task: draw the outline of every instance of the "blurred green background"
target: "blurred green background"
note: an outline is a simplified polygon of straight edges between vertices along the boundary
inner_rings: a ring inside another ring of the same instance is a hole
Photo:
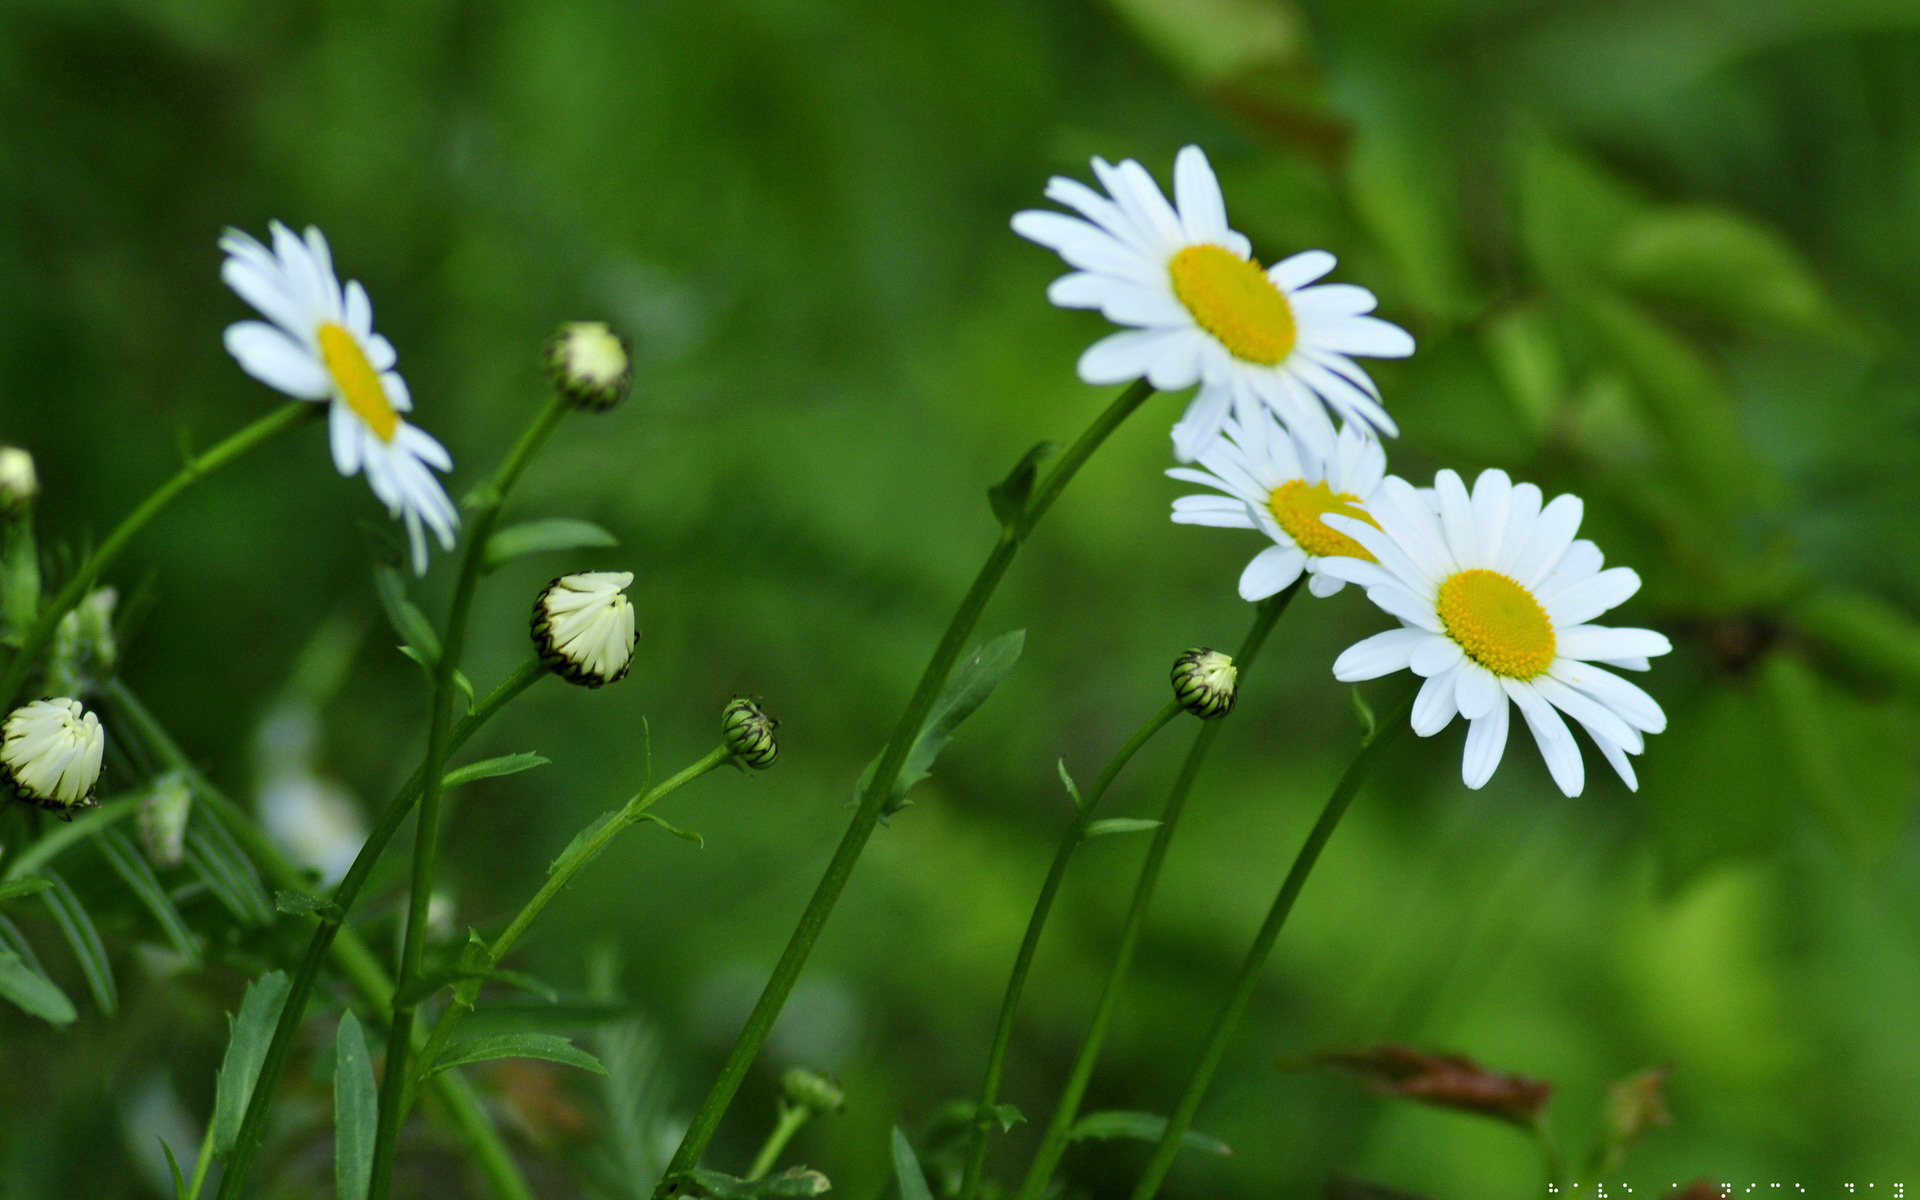
[[[631,569],[643,635],[631,679],[600,693],[541,684],[470,752],[542,751],[553,765],[466,791],[449,830],[450,928],[502,923],[578,827],[640,786],[648,741],[663,772],[708,750],[726,697],[755,692],[782,721],[783,760],[766,776],[715,775],[669,801],[668,819],[705,834],[705,849],[641,828],[557,905],[515,961],[572,994],[619,1086],[533,1070],[487,1074],[543,1195],[645,1196],[662,1146],[698,1100],[846,822],[852,789],[994,533],[982,491],[1037,437],[1069,438],[1108,398],[1072,373],[1101,320],[1045,305],[1058,261],[1007,229],[1056,171],[1085,177],[1087,156],[1138,157],[1163,180],[1179,145],[1203,143],[1262,259],[1324,246],[1421,342],[1417,357],[1375,372],[1405,433],[1389,452],[1400,474],[1493,466],[1587,498],[1587,531],[1647,583],[1619,617],[1675,637],[1647,685],[1672,717],[1629,795],[1590,752],[1588,795],[1562,799],[1524,737],[1483,793],[1458,784],[1459,729],[1402,747],[1342,828],[1286,935],[1198,1124],[1236,1152],[1181,1161],[1168,1195],[1312,1198],[1337,1174],[1458,1200],[1541,1194],[1535,1152],[1509,1129],[1370,1097],[1353,1080],[1278,1070],[1276,1059],[1392,1039],[1554,1080],[1560,1136],[1584,1153],[1608,1080],[1671,1063],[1672,1126],[1652,1132],[1623,1177],[1642,1195],[1682,1182],[1920,1185],[1920,846],[1912,823],[1920,724],[1920,444],[1920,5],[1910,0],[1034,0],[818,4],[784,0],[362,4],[12,0],[0,27],[0,436],[39,457],[45,543],[97,537],[174,467],[182,435],[202,447],[276,402],[222,351],[222,327],[249,314],[217,279],[219,230],[316,222],[370,293],[419,406],[471,487],[543,396],[538,346],[559,320],[604,317],[637,343],[637,394],[609,417],[571,419],[525,481],[512,516],[582,515],[619,535],[617,550],[525,560],[495,575],[478,608],[468,671],[484,688],[521,660],[533,592],[563,569]],[[797,1063],[836,1073],[851,1104],[802,1133],[794,1153],[858,1199],[887,1187],[886,1128],[924,1133],[944,1103],[975,1091],[999,991],[1067,806],[1053,759],[1086,778],[1165,695],[1165,668],[1188,645],[1233,645],[1251,617],[1233,590],[1254,535],[1169,524],[1166,431],[1179,403],[1158,399],[1100,455],[1041,529],[980,630],[1028,629],[1027,656],[869,853],[709,1161],[740,1171],[770,1124],[778,1069]],[[266,716],[315,715],[308,777],[371,811],[416,761],[426,690],[379,617],[358,522],[386,523],[361,481],[337,478],[316,428],[280,441],[187,496],[113,574],[153,601],[125,651],[124,674],[236,796],[267,791]],[[1353,592],[1298,604],[1243,692],[1176,851],[1090,1106],[1165,1111],[1291,853],[1356,736],[1331,657],[1386,621]],[[189,1153],[243,979],[292,945],[270,931],[218,932],[223,962],[197,973],[169,967],[150,922],[77,850],[67,872],[97,907],[121,981],[121,1013],[60,1029],[1,1011],[0,1195],[164,1195],[155,1134]],[[1005,1098],[1043,1118],[1089,1013],[1144,842],[1111,837],[1085,849],[1056,914],[1019,1027]],[[259,1195],[331,1196],[326,1092],[303,1055],[289,1076]],[[1068,1156],[1069,1187],[1103,1197],[1129,1185],[1146,1148],[1110,1142]],[[1113,814],[1150,813],[1190,732],[1177,725],[1115,789]],[[480,1194],[421,1126],[402,1183],[441,1196]],[[86,993],[37,902],[13,913],[71,995]],[[1034,1139],[1032,1124],[994,1142],[993,1169],[1015,1175]],[[366,907],[371,936],[390,940],[395,891]],[[421,589],[430,612],[444,604],[444,569]]]

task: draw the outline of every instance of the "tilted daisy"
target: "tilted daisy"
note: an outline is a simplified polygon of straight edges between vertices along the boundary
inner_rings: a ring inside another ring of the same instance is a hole
[[[1650,658],[1670,651],[1669,639],[1655,631],[1590,624],[1639,590],[1639,576],[1627,567],[1605,568],[1602,553],[1591,541],[1576,538],[1583,511],[1579,498],[1564,494],[1547,503],[1533,484],[1513,484],[1502,470],[1483,471],[1470,494],[1458,474],[1441,470],[1431,497],[1390,476],[1367,506],[1373,523],[1336,515],[1326,520],[1366,548],[1374,559],[1333,558],[1320,569],[1365,587],[1371,601],[1402,622],[1402,628],[1363,639],[1338,657],[1333,672],[1342,681],[1361,681],[1407,668],[1425,679],[1412,709],[1411,726],[1423,737],[1439,732],[1458,714],[1469,720],[1462,776],[1471,789],[1485,785],[1501,759],[1509,731],[1509,701],[1520,709],[1558,786],[1570,797],[1581,793],[1585,764],[1561,713],[1579,722],[1630,789],[1638,785],[1628,756],[1644,750],[1643,734],[1664,730],[1665,714],[1649,694],[1606,667],[1647,670]]]
[[[1120,383],[1143,377],[1162,391],[1201,386],[1175,430],[1176,451],[1183,461],[1193,461],[1220,433],[1230,410],[1245,424],[1263,404],[1328,454],[1336,437],[1330,414],[1392,436],[1398,429],[1382,407],[1378,390],[1353,357],[1403,357],[1413,353],[1414,341],[1403,329],[1370,315],[1376,303],[1372,292],[1349,283],[1312,286],[1335,267],[1334,255],[1317,249],[1294,255],[1262,270],[1246,237],[1228,227],[1220,186],[1202,150],[1189,145],[1176,156],[1171,205],[1140,163],[1091,160],[1106,196],[1073,179],[1053,177],[1046,196],[1081,215],[1042,210],[1023,211],[1012,218],[1015,232],[1055,251],[1076,270],[1051,284],[1048,298],[1062,307],[1099,309],[1109,320],[1132,328],[1094,343],[1079,360],[1079,376],[1090,384]]]
[[[1364,506],[1382,483],[1386,454],[1378,442],[1356,426],[1343,427],[1329,456],[1294,435],[1263,411],[1252,414],[1250,421],[1228,419],[1222,436],[1199,454],[1199,468],[1171,468],[1168,476],[1214,488],[1225,494],[1184,496],[1174,500],[1172,520],[1179,523],[1259,530],[1275,543],[1254,556],[1239,579],[1239,594],[1248,601],[1262,600],[1293,584],[1303,571],[1310,573],[1309,590],[1316,596],[1330,596],[1345,586],[1344,578],[1321,571],[1321,564],[1329,555],[1372,559],[1366,548],[1322,521],[1328,513],[1368,520]]]
[[[272,250],[244,232],[230,229],[221,239],[223,280],[268,320],[236,322],[225,331],[225,345],[244,370],[265,384],[295,398],[330,402],[330,446],[336,468],[346,477],[363,471],[376,497],[407,526],[415,573],[425,573],[428,553],[424,530],[431,529],[445,550],[453,546],[459,515],[432,470],[451,471],[451,458],[437,440],[401,417],[413,408],[407,386],[394,368],[398,356],[387,339],[373,332],[371,303],[357,280],[342,286],[334,271],[328,244],[318,229],[309,226],[303,238],[278,222],[272,223]]]

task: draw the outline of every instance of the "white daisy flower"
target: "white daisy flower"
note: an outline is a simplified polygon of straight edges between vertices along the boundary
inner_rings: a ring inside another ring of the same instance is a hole
[[[1329,454],[1336,436],[1331,414],[1390,436],[1397,433],[1377,389],[1353,357],[1405,357],[1415,349],[1412,338],[1401,328],[1371,316],[1376,297],[1351,283],[1310,286],[1334,268],[1335,256],[1319,249],[1297,254],[1263,270],[1252,257],[1249,239],[1229,228],[1217,180],[1202,150],[1188,145],[1175,158],[1173,205],[1138,162],[1091,162],[1107,196],[1073,179],[1054,177],[1045,194],[1081,216],[1043,210],[1021,211],[1012,220],[1016,233],[1056,251],[1076,270],[1051,284],[1049,300],[1063,307],[1099,309],[1108,319],[1131,328],[1097,342],[1079,359],[1079,376],[1090,384],[1120,383],[1143,377],[1162,391],[1201,385],[1174,433],[1180,459],[1192,462],[1219,435],[1230,410],[1246,425],[1263,404]]]
[[[63,697],[33,701],[14,710],[0,727],[0,782],[18,799],[69,817],[73,810],[94,806],[106,736],[97,717],[74,699]]]
[[[593,688],[622,679],[628,672],[638,637],[633,606],[623,592],[634,580],[630,572],[588,572],[559,577],[540,593],[533,608],[531,631],[540,658],[554,672],[570,682]]]
[[[453,547],[459,514],[431,470],[451,471],[451,458],[438,441],[400,416],[413,408],[407,386],[394,368],[397,356],[392,344],[373,331],[371,303],[358,281],[339,284],[324,235],[311,225],[303,238],[274,221],[271,250],[244,232],[230,229],[219,242],[226,255],[221,278],[268,320],[236,322],[225,330],[225,345],[247,374],[294,398],[330,402],[330,442],[334,463],[344,477],[363,471],[376,497],[407,526],[415,573],[425,573],[428,553],[423,526],[434,533],[445,550]]]
[[[1293,435],[1267,412],[1251,413],[1250,420],[1228,419],[1222,436],[1199,454],[1200,468],[1169,468],[1168,476],[1217,489],[1221,494],[1183,496],[1174,501],[1172,519],[1179,523],[1259,530],[1275,543],[1253,557],[1238,581],[1241,598],[1257,602],[1293,584],[1304,571],[1310,574],[1309,589],[1316,596],[1330,596],[1345,586],[1344,578],[1321,571],[1321,562],[1330,555],[1372,559],[1366,548],[1322,521],[1330,513],[1368,520],[1365,508],[1385,477],[1385,454],[1380,444],[1356,426],[1344,426],[1330,455],[1323,455],[1311,442]]]
[[[1603,569],[1604,557],[1592,541],[1576,538],[1583,510],[1580,499],[1564,494],[1545,504],[1537,486],[1513,483],[1499,469],[1481,473],[1470,495],[1457,473],[1440,471],[1431,498],[1397,477],[1389,477],[1367,506],[1372,522],[1332,515],[1326,520],[1366,548],[1374,559],[1333,558],[1321,569],[1365,587],[1372,602],[1401,621],[1402,628],[1364,639],[1338,656],[1333,673],[1342,681],[1361,681],[1407,668],[1425,678],[1410,717],[1415,733],[1431,737],[1459,714],[1469,720],[1462,774],[1468,787],[1481,788],[1497,768],[1508,738],[1510,701],[1520,709],[1559,788],[1570,797],[1582,792],[1584,761],[1561,713],[1578,721],[1630,789],[1638,785],[1628,756],[1644,750],[1643,734],[1663,731],[1665,714],[1647,693],[1605,667],[1647,670],[1650,658],[1670,652],[1669,639],[1655,631],[1590,624],[1639,590],[1639,576],[1628,568]]]

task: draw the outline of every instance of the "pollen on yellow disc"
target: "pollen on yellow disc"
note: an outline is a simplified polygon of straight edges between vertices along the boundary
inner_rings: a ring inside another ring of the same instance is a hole
[[[389,400],[379,373],[375,370],[356,338],[340,325],[330,322],[319,325],[318,338],[324,363],[347,404],[382,441],[392,441],[399,427],[399,417]]]
[[[1266,365],[1279,364],[1292,352],[1298,336],[1291,304],[1254,261],[1245,259],[1222,247],[1204,244],[1185,247],[1172,258],[1168,267],[1174,292],[1199,325],[1240,359]]]
[[[1486,569],[1471,569],[1451,575],[1438,587],[1437,612],[1448,635],[1476,662],[1497,675],[1523,680],[1537,677],[1551,666],[1557,648],[1552,620],[1530,590],[1504,574]]]
[[[1378,526],[1359,505],[1359,498],[1353,494],[1334,491],[1327,483],[1292,480],[1272,490],[1268,498],[1268,509],[1280,526],[1304,552],[1314,556],[1347,556],[1373,561],[1378,561],[1354,539],[1329,527],[1322,519],[1327,513],[1355,518]]]

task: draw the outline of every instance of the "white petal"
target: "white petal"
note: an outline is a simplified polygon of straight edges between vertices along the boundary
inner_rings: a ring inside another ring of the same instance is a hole
[[[362,439],[366,434],[365,426],[345,402],[336,401],[329,406],[329,443],[334,464],[341,475],[350,477],[360,469]]]
[[[1448,672],[1426,679],[1417,695],[1410,717],[1410,726],[1419,737],[1430,737],[1444,729],[1458,712],[1455,696],[1457,684],[1453,673]]]
[[[1452,669],[1460,664],[1465,656],[1458,644],[1448,637],[1428,639],[1410,658],[1409,667],[1417,676],[1430,677]]]
[[[1590,661],[1602,661],[1656,657],[1671,652],[1671,642],[1666,636],[1651,630],[1636,628],[1619,628],[1591,625],[1581,625],[1556,631],[1556,651],[1561,657]]]
[[[1484,565],[1478,550],[1478,542],[1473,518],[1470,498],[1460,477],[1452,469],[1443,469],[1435,476],[1435,490],[1442,527],[1454,558],[1464,568],[1474,568]]]
[[[1343,682],[1355,682],[1373,679],[1407,668],[1412,651],[1434,636],[1420,629],[1399,628],[1374,635],[1355,644],[1340,654],[1333,666],[1334,677]]]
[[[1318,347],[1346,354],[1377,358],[1404,358],[1414,353],[1415,343],[1411,335],[1398,326],[1373,316],[1355,316],[1302,325],[1300,337]]]
[[[364,344],[373,334],[372,325],[373,316],[370,301],[364,288],[358,281],[350,281],[344,288],[344,322],[346,329]]]
[[[1309,560],[1310,577],[1307,590],[1315,597],[1326,598],[1336,594],[1344,588],[1346,582],[1337,576],[1322,572],[1318,568],[1318,563],[1325,560]]]
[[[1297,315],[1304,321],[1314,318],[1352,317],[1370,313],[1376,305],[1376,298],[1370,290],[1356,285],[1342,283],[1313,286],[1294,291],[1288,297]]]
[[[1276,545],[1263,550],[1250,561],[1239,580],[1239,594],[1244,600],[1257,601],[1273,595],[1297,580],[1305,565],[1307,556],[1296,547]]]
[[[1560,658],[1549,670],[1552,677],[1593,697],[1613,710],[1634,727],[1650,733],[1661,733],[1666,727],[1665,714],[1658,704],[1640,687],[1596,665]]]
[[[1153,360],[1177,334],[1159,330],[1146,331],[1126,330],[1106,337],[1090,346],[1082,355],[1078,364],[1078,373],[1084,382],[1097,385],[1130,382],[1144,376]]]
[[[1545,505],[1528,538],[1525,546],[1513,562],[1513,578],[1530,589],[1537,587],[1555,567],[1576,535],[1583,515],[1583,503],[1576,495],[1564,494]]]
[[[1638,576],[1631,568],[1617,567],[1603,571],[1587,580],[1559,592],[1544,594],[1540,599],[1557,627],[1581,625],[1616,607],[1637,592],[1642,584]]]
[[[1209,337],[1189,323],[1171,330],[1160,351],[1147,365],[1146,378],[1156,389],[1164,391],[1179,391],[1200,382],[1202,353]]]
[[[1201,387],[1172,431],[1176,456],[1185,461],[1191,461],[1203,454],[1220,437],[1231,403],[1231,394],[1227,389],[1208,385]]]
[[[1470,720],[1477,720],[1492,709],[1501,696],[1501,683],[1491,672],[1475,663],[1467,662],[1457,673],[1456,702],[1462,714]]]
[[[1567,797],[1579,796],[1584,788],[1584,764],[1577,744],[1559,713],[1527,683],[1509,680],[1505,684],[1505,692],[1521,710],[1555,782]]]
[[[1290,292],[1318,280],[1333,269],[1338,260],[1331,253],[1321,250],[1310,250],[1286,258],[1273,265],[1267,272],[1271,281],[1284,290]]]
[[[1507,525],[1513,490],[1512,482],[1505,472],[1496,468],[1483,471],[1476,480],[1471,497],[1476,539],[1482,561],[1491,566],[1499,562],[1502,554],[1502,539]]]
[[[1532,531],[1540,516],[1542,501],[1540,489],[1530,482],[1514,485],[1509,500],[1507,524],[1500,537],[1500,553],[1493,568],[1511,577],[1518,578],[1516,563],[1525,549]]]
[[[1228,231],[1224,200],[1215,174],[1202,150],[1198,146],[1190,145],[1180,149],[1174,163],[1174,181],[1176,205],[1187,239],[1197,242],[1218,242]]]
[[[1477,790],[1488,782],[1501,761],[1508,736],[1510,720],[1510,709],[1504,698],[1483,717],[1470,723],[1462,761],[1462,778],[1467,787]]]
[[[232,289],[264,316],[286,331],[299,337],[310,337],[317,322],[307,308],[291,292],[276,264],[270,268],[251,258],[231,256],[222,263],[221,277]]]
[[[1610,709],[1587,695],[1563,684],[1547,675],[1527,681],[1542,697],[1586,728],[1596,742],[1608,741],[1636,753],[1644,750],[1644,737]]]
[[[1437,634],[1445,632],[1432,604],[1416,596],[1403,585],[1396,583],[1382,583],[1368,586],[1368,598],[1380,608],[1405,622]]]
[[[300,399],[315,400],[327,397],[332,392],[332,380],[324,368],[306,348],[298,345],[281,330],[264,322],[247,321],[230,325],[223,336],[226,348],[247,374],[277,390]]]

